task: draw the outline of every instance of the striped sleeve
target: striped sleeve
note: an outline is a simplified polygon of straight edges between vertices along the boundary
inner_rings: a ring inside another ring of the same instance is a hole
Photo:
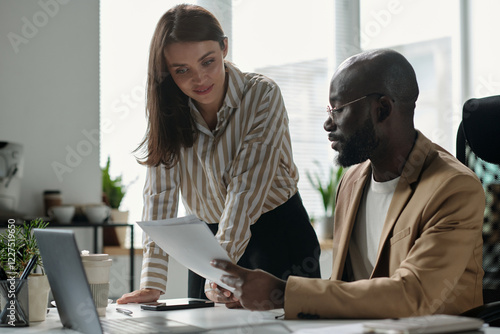
[[[176,217],[178,205],[178,193],[179,175],[177,166],[167,169],[161,165],[157,167],[148,167],[144,189],[144,199],[143,220],[155,220]],[[143,258],[140,288],[153,288],[165,293],[166,289],[168,266],[168,255],[159,247],[155,243],[146,233],[143,233]]]
[[[254,115],[253,121],[236,156],[232,167],[230,180],[223,212],[219,224],[218,232],[216,236],[222,246],[226,250],[233,261],[237,262],[243,254],[250,239],[250,225],[257,221],[263,210],[263,205],[269,198],[270,189],[278,169],[283,142],[288,124],[284,103],[278,86],[267,81],[256,87],[251,96],[247,96],[241,103],[247,104],[241,108]]]

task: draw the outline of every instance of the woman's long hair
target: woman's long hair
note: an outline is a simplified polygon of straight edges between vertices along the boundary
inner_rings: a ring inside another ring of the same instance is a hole
[[[195,42],[211,40],[219,43],[223,50],[225,37],[220,24],[213,14],[200,6],[183,4],[173,7],[162,16],[157,25],[151,42],[148,69],[146,114],[148,118],[148,127],[144,139],[135,151],[141,151],[144,155],[137,160],[141,163],[150,166],[156,166],[163,164],[167,167],[171,167],[176,164],[179,158],[181,147],[192,147],[197,135],[197,130],[188,106],[188,98],[175,83],[168,71],[164,50],[170,44],[180,42]]]

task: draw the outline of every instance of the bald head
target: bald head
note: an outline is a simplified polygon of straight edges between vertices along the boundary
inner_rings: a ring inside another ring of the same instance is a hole
[[[372,93],[378,93],[386,95],[390,97],[403,108],[414,110],[419,91],[415,73],[411,65],[406,58],[396,51],[385,49],[364,52],[353,56],[344,61],[339,67],[335,73],[332,80],[332,86],[337,93],[352,96],[361,96]]]

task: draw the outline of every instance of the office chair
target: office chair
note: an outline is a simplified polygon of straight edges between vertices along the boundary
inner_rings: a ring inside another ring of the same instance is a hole
[[[500,326],[500,95],[477,99],[471,99],[465,102],[463,109],[462,120],[457,133],[457,158],[477,174],[485,190],[486,198],[486,206],[483,227],[483,267],[485,274],[483,281],[483,293],[484,305],[468,311],[462,315],[480,318],[492,326]]]

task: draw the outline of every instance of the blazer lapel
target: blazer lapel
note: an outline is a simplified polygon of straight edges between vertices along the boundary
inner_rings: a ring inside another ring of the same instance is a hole
[[[355,223],[360,201],[362,197],[364,187],[367,181],[367,177],[371,175],[371,167],[369,162],[364,165],[360,175],[352,184],[351,190],[343,189],[342,192],[350,191],[349,198],[347,199],[348,207],[340,213],[340,215],[335,214],[336,218],[334,225],[333,256],[332,274],[331,279],[341,280],[346,261],[351,233]]]
[[[413,193],[412,184],[417,181],[419,177],[430,150],[432,143],[417,130],[418,135],[413,149],[410,153],[404,167],[387,213],[386,218],[382,232],[377,254],[377,259],[371,277],[373,277],[375,272],[383,265],[388,265],[387,261],[381,261],[382,252],[388,241],[391,232],[399,217]]]

